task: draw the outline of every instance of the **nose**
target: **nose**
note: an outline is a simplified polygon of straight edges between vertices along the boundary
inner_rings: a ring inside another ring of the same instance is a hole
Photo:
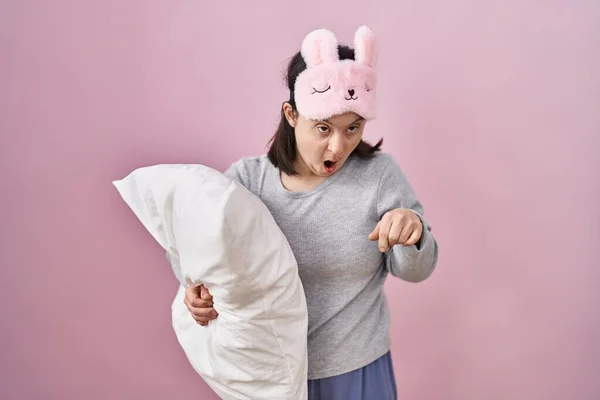
[[[342,154],[344,145],[343,143],[343,139],[341,135],[335,134],[330,137],[329,141],[328,150],[336,156],[338,156]]]
[[[353,89],[349,89],[348,92],[351,97],[353,97],[355,93],[355,90]]]

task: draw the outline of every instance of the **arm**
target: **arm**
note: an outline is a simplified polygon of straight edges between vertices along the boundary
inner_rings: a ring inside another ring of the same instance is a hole
[[[424,211],[422,205],[417,199],[410,184],[404,175],[401,168],[392,159],[382,174],[378,189],[377,212],[380,219],[387,213],[393,211],[398,214],[402,214],[402,208],[417,216],[422,225],[422,233],[416,243],[411,245],[395,244],[384,254],[386,267],[392,275],[409,282],[420,282],[428,278],[436,267],[438,255],[438,245],[431,231],[431,227],[423,217]]]
[[[191,315],[200,326],[207,326],[210,320],[217,318],[218,314],[213,307],[213,299],[208,289],[202,284],[197,287],[190,286],[186,288],[184,302]],[[171,265],[178,279],[183,286],[184,280],[181,274],[181,269],[179,265],[179,260],[178,256],[167,251],[166,256],[167,260]],[[242,184],[243,179],[237,163],[233,163],[224,174],[229,178]]]

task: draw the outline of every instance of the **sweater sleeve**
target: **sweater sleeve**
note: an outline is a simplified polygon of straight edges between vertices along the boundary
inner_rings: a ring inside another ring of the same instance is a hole
[[[379,220],[387,212],[397,208],[406,208],[417,214],[423,225],[423,232],[420,239],[415,245],[407,246],[399,244],[395,245],[384,255],[386,267],[392,275],[408,282],[421,282],[428,278],[436,267],[438,255],[438,245],[431,231],[431,227],[423,217],[424,213],[423,207],[416,197],[410,184],[397,163],[390,157],[388,164],[382,174],[378,189],[377,209]]]

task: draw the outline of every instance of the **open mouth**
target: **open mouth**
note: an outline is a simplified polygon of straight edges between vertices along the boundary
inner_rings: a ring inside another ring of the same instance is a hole
[[[333,172],[336,168],[336,164],[338,163],[330,160],[326,160],[324,163],[324,167],[326,172],[329,173]]]

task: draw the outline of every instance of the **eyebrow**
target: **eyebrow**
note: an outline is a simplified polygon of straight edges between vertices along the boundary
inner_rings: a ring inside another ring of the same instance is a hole
[[[366,119],[362,118],[364,117],[359,117],[359,118],[352,122],[353,123],[348,124],[348,126],[353,125]],[[329,118],[324,120],[320,122],[324,122],[329,124],[332,124]]]

